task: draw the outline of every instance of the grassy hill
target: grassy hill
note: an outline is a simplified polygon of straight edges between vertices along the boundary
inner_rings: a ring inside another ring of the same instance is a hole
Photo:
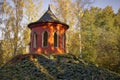
[[[79,57],[75,57],[75,56],[69,54],[65,55],[45,55],[31,54],[27,54],[25,55],[19,55],[15,57],[10,61],[0,68],[0,80],[120,80],[120,75],[117,74],[108,70],[100,68],[101,67],[96,67],[95,65],[85,62],[81,59]]]

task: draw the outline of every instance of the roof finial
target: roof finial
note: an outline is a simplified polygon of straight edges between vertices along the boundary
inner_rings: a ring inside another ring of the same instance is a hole
[[[50,3],[48,9],[49,11],[50,9]]]

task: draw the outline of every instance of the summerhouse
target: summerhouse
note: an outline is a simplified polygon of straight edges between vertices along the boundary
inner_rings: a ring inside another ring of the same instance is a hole
[[[39,53],[51,54],[49,53],[64,54],[66,51],[66,31],[69,27],[68,25],[58,20],[56,16],[53,13],[50,8],[50,5],[48,9],[44,14],[38,21],[30,23],[28,26],[31,30],[30,46],[30,53],[36,53],[41,54]]]

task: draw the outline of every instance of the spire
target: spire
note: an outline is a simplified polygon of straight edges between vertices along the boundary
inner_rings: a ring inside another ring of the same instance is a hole
[[[49,3],[48,10],[50,10],[50,5]]]

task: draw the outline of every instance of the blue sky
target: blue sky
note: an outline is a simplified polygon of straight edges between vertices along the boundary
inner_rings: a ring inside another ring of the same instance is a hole
[[[90,5],[93,6],[103,8],[104,8],[109,5],[110,7],[111,5],[113,9],[116,14],[117,12],[120,7],[120,0],[94,0],[96,1],[92,4]],[[50,0],[43,0],[43,6],[45,9],[46,11],[49,4],[50,4]]]
[[[118,10],[120,7],[120,0],[95,0],[95,2],[91,5],[94,6],[102,8],[105,8],[107,5],[112,6],[113,9],[116,14]]]

